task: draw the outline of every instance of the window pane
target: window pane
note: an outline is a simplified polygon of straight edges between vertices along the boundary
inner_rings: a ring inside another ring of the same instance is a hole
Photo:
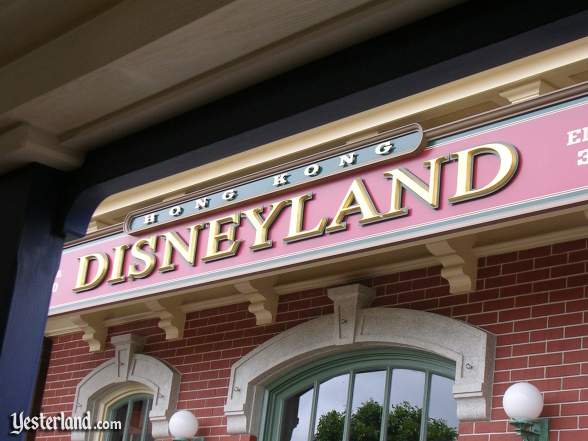
[[[151,399],[134,396],[129,398],[125,401],[113,407],[111,415],[111,421],[121,421],[122,430],[113,430],[105,437],[109,441],[152,441],[151,426],[148,416],[151,406]]]
[[[145,413],[148,412],[148,400],[145,399],[133,401],[131,411],[128,427],[126,429],[128,432],[128,441],[141,441],[143,432],[144,431]]]
[[[144,441],[153,441],[152,433],[152,429],[151,422],[149,418],[149,412],[151,409],[152,405],[152,401],[150,398],[147,403],[146,410],[147,416],[146,414],[145,421],[144,432],[145,436],[144,437]]]
[[[314,441],[341,441],[342,437],[345,418],[349,375],[345,374],[331,379],[321,384],[319,387]]]
[[[356,374],[354,383],[353,392],[351,427],[351,432],[350,437],[351,441],[379,441],[383,408],[386,377],[386,371],[376,371]]]
[[[284,405],[283,417],[280,441],[306,441],[308,437],[311,413],[312,408],[313,388],[301,394],[297,395],[285,400]]]
[[[420,437],[420,430],[425,383],[425,376],[424,372],[401,369],[394,369],[392,375],[390,403],[388,426],[387,440],[392,441],[400,440],[405,441],[418,441]]]
[[[122,430],[112,430],[110,433],[109,441],[122,441],[124,434],[124,428],[128,406],[128,402],[113,410],[111,421],[121,421]]]
[[[454,381],[441,376],[433,375],[431,381],[431,386],[429,410],[429,418],[427,432],[427,441],[453,441],[457,439],[457,426],[458,422],[456,412],[456,403],[453,397],[452,390]]]

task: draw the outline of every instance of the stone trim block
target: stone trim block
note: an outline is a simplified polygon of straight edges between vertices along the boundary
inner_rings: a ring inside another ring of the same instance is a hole
[[[362,308],[371,302],[372,295],[369,288],[359,285],[351,285],[347,287],[329,290],[329,296],[336,302],[335,313],[311,320],[290,329],[272,338],[248,354],[233,365],[225,410],[228,433],[258,435],[262,412],[262,403],[266,386],[284,373],[310,362],[334,353],[378,346],[402,346],[429,352],[454,361],[456,365],[455,382],[453,393],[457,403],[457,415],[461,421],[489,419],[490,415],[495,348],[495,339],[493,335],[473,326],[451,318],[427,312],[396,308]],[[345,327],[341,328],[341,317],[346,320]]]

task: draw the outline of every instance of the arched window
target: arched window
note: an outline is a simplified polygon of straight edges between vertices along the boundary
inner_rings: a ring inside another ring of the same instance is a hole
[[[121,421],[124,426],[122,431],[103,432],[99,431],[71,431],[71,441],[149,441],[154,439],[168,437],[168,419],[176,407],[180,378],[180,374],[173,368],[157,358],[140,353],[145,339],[137,335],[126,334],[111,337],[111,342],[115,350],[114,357],[95,368],[82,379],[76,389],[72,412],[72,416],[81,418],[88,412],[95,421],[105,419],[112,421]]]
[[[452,393],[455,363],[436,355],[406,348],[374,348],[324,358],[294,370],[268,386],[264,405],[266,410],[261,437],[261,441],[383,441],[399,439],[413,441],[454,441],[457,437],[457,406]]]
[[[397,439],[409,440],[446,441],[459,421],[487,420],[490,415],[495,343],[493,335],[458,320],[427,312],[396,308],[368,308],[375,295],[373,289],[357,284],[328,289],[327,293],[334,303],[334,313],[302,323],[275,336],[247,354],[233,365],[225,409],[228,434],[252,434],[262,440],[309,440],[316,434],[323,415],[322,409],[336,411],[328,416],[336,422],[330,426],[345,431],[345,437],[332,440],[371,441],[370,438],[353,438],[354,424],[359,424],[357,413],[366,401],[373,412],[375,405],[380,406],[380,431],[371,439],[394,439],[385,437],[395,422],[390,419],[404,411],[421,414],[418,436]],[[420,376],[424,382],[416,383],[407,399],[403,399],[400,387]],[[370,388],[361,384],[380,384],[380,395],[365,398],[362,393]],[[322,407],[324,397],[333,397],[340,401],[338,407]],[[436,429],[448,431],[447,438],[432,437]]]
[[[120,430],[111,430],[106,433],[105,441],[152,441],[151,426],[149,419],[149,412],[152,406],[153,398],[151,395],[143,394],[135,394],[119,400],[107,409],[107,419],[110,421],[120,421],[122,425]]]

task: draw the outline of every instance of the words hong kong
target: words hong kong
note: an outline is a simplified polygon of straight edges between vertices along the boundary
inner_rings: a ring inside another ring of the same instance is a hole
[[[362,176],[356,174],[341,181],[346,190],[333,206],[313,207],[324,212],[310,224],[307,214],[309,205],[316,203],[317,196],[328,189],[321,187],[300,189],[298,193],[280,198],[276,196],[272,202],[244,208],[232,207],[230,213],[225,213],[204,221],[196,219],[173,230],[147,231],[139,238],[128,235],[129,241],[116,246],[109,251],[92,252],[79,257],[74,293],[92,290],[106,283],[113,285],[131,283],[135,280],[147,278],[156,273],[175,272],[180,264],[194,267],[194,272],[201,265],[235,256],[240,252],[258,253],[275,246],[276,240],[288,244],[347,231],[352,215],[360,228],[379,222],[392,222],[396,219],[409,216],[411,207],[406,202],[406,193],[410,193],[412,203],[421,203],[433,210],[438,209],[444,185],[443,167],[454,162],[456,169],[451,188],[456,190],[446,197],[449,204],[459,204],[478,199],[501,190],[513,179],[519,166],[519,153],[515,146],[500,142],[494,142],[475,146],[420,162],[421,171],[411,170],[396,163],[381,172],[381,178],[388,181],[385,194],[373,194]],[[480,162],[477,158],[487,155],[494,157],[492,177],[483,185],[475,186],[475,178]],[[277,237],[274,227],[279,219],[286,224]],[[284,183],[288,177],[283,175],[271,177],[271,182]],[[245,228],[252,232],[246,240],[240,238],[239,230]]]

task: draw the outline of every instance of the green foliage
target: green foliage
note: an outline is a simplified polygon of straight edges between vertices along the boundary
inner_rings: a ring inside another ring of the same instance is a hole
[[[415,406],[411,406],[408,402],[404,402],[396,406],[393,406],[389,416],[389,428],[387,440],[402,441],[418,441],[420,433],[420,424],[422,412],[421,408]],[[446,441],[453,440],[452,437]]]
[[[451,427],[447,426],[444,420],[438,419],[432,419],[430,418],[428,423],[427,434],[427,441],[438,441],[455,440],[457,437],[457,433],[455,429]]]
[[[406,402],[393,406],[388,416],[388,426],[387,441],[419,441],[420,425],[422,413],[421,409]],[[380,441],[382,406],[373,400],[369,400],[360,406],[352,416],[350,428],[351,432],[350,441]],[[332,410],[319,418],[314,441],[342,441],[345,413]],[[427,425],[427,441],[454,441],[457,437],[457,431],[441,419],[429,418]]]
[[[350,439],[354,441],[379,441],[382,411],[382,406],[373,400],[369,400],[361,405],[352,416],[351,421],[351,435]]]
[[[342,440],[343,435],[344,421],[345,416],[344,412],[338,412],[333,410],[321,416],[318,422],[317,428],[314,440],[317,441],[327,441]]]

